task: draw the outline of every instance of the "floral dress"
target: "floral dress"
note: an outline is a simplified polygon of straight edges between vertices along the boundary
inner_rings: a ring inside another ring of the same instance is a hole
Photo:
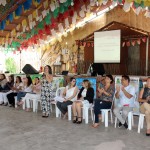
[[[41,83],[42,88],[41,89],[41,98],[42,112],[45,113],[50,113],[50,101],[53,100],[53,99],[55,95],[54,89],[53,86],[53,82],[50,82],[50,83],[45,79],[43,79]]]

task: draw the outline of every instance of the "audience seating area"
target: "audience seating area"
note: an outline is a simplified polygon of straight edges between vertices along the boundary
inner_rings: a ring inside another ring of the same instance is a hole
[[[140,129],[143,129],[143,127],[145,115],[140,113],[139,111],[135,113],[136,112],[132,111],[128,114],[128,129],[131,130],[132,130],[132,126],[134,126],[134,115],[139,115],[138,132],[139,133],[140,133]],[[117,105],[115,97],[114,96],[113,104],[111,108],[111,109],[102,109],[102,120],[100,121],[104,122],[105,127],[108,127],[109,123],[109,120],[113,125],[113,113],[112,108],[113,109],[115,105]],[[87,107],[86,105],[82,107],[82,111],[83,119],[85,119],[85,124],[87,124],[89,123],[89,118],[91,118],[91,120],[90,122],[94,122],[94,115],[93,108],[93,104]],[[37,112],[39,108],[41,108],[41,100],[39,99],[30,99],[31,107],[33,110],[33,112]],[[139,89],[139,78],[136,77],[137,81],[136,83],[133,76],[132,78],[131,76],[131,84],[137,89],[136,93],[135,102],[138,103],[138,99]],[[51,112],[53,111],[52,109],[52,105],[54,105],[56,117],[61,117],[61,113],[59,109],[58,109],[56,105],[56,101],[54,100],[55,101],[51,101]],[[64,91],[65,87],[58,87],[55,94],[57,95],[55,96],[61,96],[63,91]],[[72,107],[70,104],[68,107],[68,120],[71,121],[72,119]],[[25,100],[22,106],[23,111],[24,110],[26,106],[26,103]],[[114,125],[116,129],[117,123],[117,118],[115,117]],[[117,84],[118,80],[118,75],[115,79],[115,83],[114,87]],[[15,106],[17,109],[17,99],[15,96]],[[136,110],[139,110],[139,108],[136,108]],[[109,118],[109,113],[110,115],[110,121]],[[133,78],[133,82],[132,84],[132,80]],[[89,112],[90,110],[90,114],[89,116]],[[40,104],[40,107],[39,106],[38,104]],[[22,100],[24,100],[23,97]],[[122,113],[121,111],[120,113]],[[120,79],[120,76],[119,77]],[[145,83],[144,84],[145,86]]]

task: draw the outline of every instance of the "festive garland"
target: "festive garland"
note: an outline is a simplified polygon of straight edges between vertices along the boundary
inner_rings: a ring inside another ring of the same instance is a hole
[[[9,46],[8,44],[8,48],[16,48],[14,49],[20,48],[24,49],[31,45],[38,44],[39,40],[40,39],[45,40],[46,36],[53,34],[52,32],[59,24],[59,23],[64,21],[69,16],[73,17],[75,9],[81,8],[80,3],[79,4],[78,0],[59,0],[60,3],[61,1],[60,5],[56,7],[51,7],[51,10],[52,11],[49,11],[42,21],[40,21],[36,27],[32,29],[31,28],[31,32],[27,33],[25,39],[21,34],[18,38],[20,39],[21,43],[13,41]],[[147,6],[150,6],[150,0],[111,0],[113,3],[117,3],[119,5],[123,5],[123,9],[127,12],[132,8],[134,9],[136,14],[138,14],[142,8],[143,9],[147,8],[146,15],[148,17],[150,17],[149,11],[149,7],[147,7]],[[93,6],[98,4],[98,6],[105,5],[110,1],[110,0],[94,0],[92,1],[91,1],[90,5]],[[21,11],[21,8],[18,7],[18,8],[15,13],[19,15],[18,16],[21,14],[19,10],[19,8]],[[1,26],[6,24],[6,22],[2,22],[1,25]],[[10,16],[8,18],[11,22],[11,16]],[[88,2],[85,0],[83,0],[84,3]],[[28,10],[31,7],[27,7]],[[53,2],[52,1],[51,5],[52,6]],[[28,0],[26,1],[30,1],[32,0]],[[93,46],[93,44],[90,45]],[[74,7],[73,5],[74,3]]]

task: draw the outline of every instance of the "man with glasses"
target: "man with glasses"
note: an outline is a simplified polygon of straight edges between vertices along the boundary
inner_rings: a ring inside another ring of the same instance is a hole
[[[114,113],[118,120],[120,121],[118,127],[120,128],[123,124],[125,128],[128,129],[128,124],[126,123],[126,119],[128,115],[129,112],[133,110],[134,104],[135,89],[132,85],[128,84],[130,83],[130,79],[129,76],[125,75],[123,75],[121,80],[121,84],[123,85],[119,86],[117,84],[116,89],[116,91],[115,96],[117,100],[118,98],[119,102],[119,106],[118,106],[114,109]],[[120,111],[122,111],[122,115],[121,116]]]

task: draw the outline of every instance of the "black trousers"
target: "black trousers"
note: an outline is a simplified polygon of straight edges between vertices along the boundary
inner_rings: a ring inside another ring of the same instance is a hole
[[[17,96],[17,93],[11,93],[7,95],[7,96],[9,103],[10,104],[14,106],[15,106],[15,98],[13,97]]]
[[[67,107],[68,105],[72,105],[73,102],[72,101],[60,102],[58,100],[57,104],[56,104],[60,111],[64,114],[66,114],[67,110],[68,111]]]
[[[101,109],[110,109],[112,104],[112,102],[109,102],[103,101],[99,99],[94,99],[94,107],[95,119],[95,123],[98,123],[99,121],[99,116],[97,115],[101,114]]]

